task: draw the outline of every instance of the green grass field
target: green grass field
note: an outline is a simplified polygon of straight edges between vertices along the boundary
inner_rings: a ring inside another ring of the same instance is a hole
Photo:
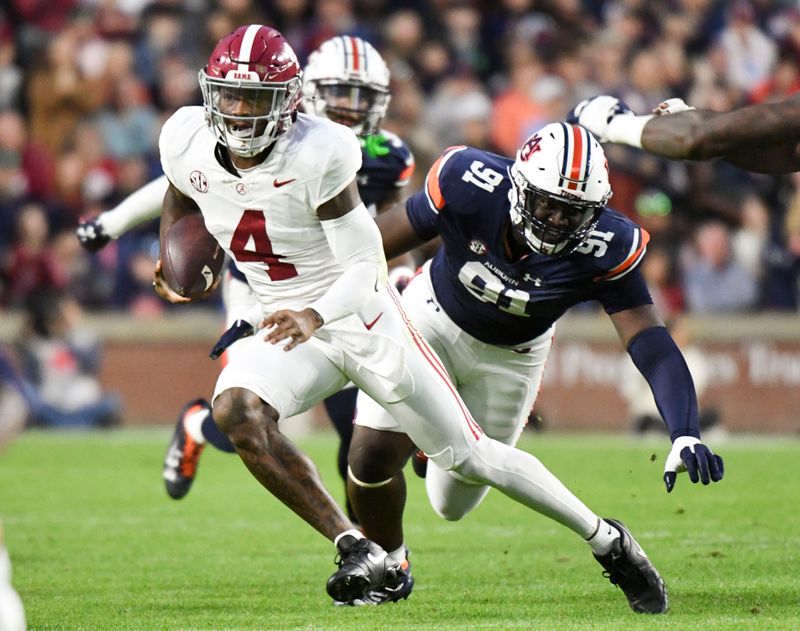
[[[161,484],[160,467],[168,436],[168,430],[131,430],[106,433],[26,433],[0,457],[0,513],[4,518],[7,544],[14,564],[14,583],[25,603],[31,630],[320,629],[639,629],[800,629],[800,442],[796,439],[735,439],[718,446],[728,465],[725,481],[713,487],[695,487],[682,475],[674,492],[667,496],[660,479],[665,443],[606,436],[526,436],[522,442],[598,513],[624,519],[660,570],[670,588],[671,612],[659,618],[637,616],[630,610],[621,592],[605,581],[587,546],[569,531],[493,492],[479,509],[459,524],[441,521],[428,506],[421,481],[410,475],[406,533],[417,583],[410,600],[377,608],[333,608],[323,586],[333,569],[334,548],[259,487],[236,457],[207,450],[193,491],[181,502],[169,500]],[[335,436],[323,434],[299,441],[315,459],[335,496],[343,496],[334,468]]]

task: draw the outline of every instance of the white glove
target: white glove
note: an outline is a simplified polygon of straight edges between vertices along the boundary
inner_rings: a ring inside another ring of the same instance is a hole
[[[635,116],[626,104],[613,96],[602,95],[581,101],[572,111],[567,118],[568,122],[577,123],[589,130],[601,143],[610,141],[608,134],[608,126],[611,121],[618,116]]]
[[[681,98],[674,98],[663,101],[653,110],[653,114],[657,116],[663,116],[675,114],[686,111],[695,110],[696,108],[687,104]]]
[[[668,493],[673,489],[678,472],[687,471],[691,481],[695,483],[701,481],[705,486],[711,481],[718,481],[722,479],[724,474],[724,464],[722,458],[715,454],[696,437],[690,436],[679,436],[673,441],[673,445],[666,459],[663,477]]]

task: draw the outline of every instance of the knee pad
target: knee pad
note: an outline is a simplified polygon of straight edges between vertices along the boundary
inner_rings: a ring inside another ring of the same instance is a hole
[[[368,482],[360,480],[354,475],[352,470],[348,465],[347,472],[348,478],[357,486],[361,488],[369,489],[373,489],[382,487],[388,485],[394,478],[394,476],[384,480],[376,482]]]

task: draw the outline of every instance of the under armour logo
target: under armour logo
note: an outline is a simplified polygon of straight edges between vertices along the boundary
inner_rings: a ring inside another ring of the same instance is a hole
[[[440,307],[434,302],[433,298],[428,298],[426,302],[434,307],[437,312],[441,311],[440,310]]]
[[[524,281],[529,282],[533,282],[535,287],[541,287],[542,283],[541,279],[537,277],[533,277],[528,273],[526,273],[523,278]]]

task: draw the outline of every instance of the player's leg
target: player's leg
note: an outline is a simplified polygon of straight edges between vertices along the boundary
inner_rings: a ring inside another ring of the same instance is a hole
[[[458,391],[474,418],[479,419],[486,435],[507,445],[516,445],[527,421],[528,411],[532,408],[540,386],[552,342],[552,329],[524,348],[513,350],[485,344],[466,335],[462,335],[457,346],[446,347],[448,361],[444,364],[450,366],[457,379]],[[447,520],[459,520],[480,504],[490,488],[485,485],[475,486],[433,465],[428,468],[426,487],[431,504],[438,514]],[[442,346],[441,335],[438,339]]]
[[[380,545],[403,570],[394,584],[370,590],[363,600],[371,604],[381,604],[408,598],[414,586],[414,580],[403,535],[403,515],[406,499],[406,484],[402,469],[409,456],[417,448],[404,433],[379,430],[355,424],[348,471],[347,492],[359,524],[366,537]],[[381,418],[387,413],[363,392],[359,392],[358,416],[365,415],[371,418]],[[362,448],[367,448],[369,453],[363,453]]]
[[[296,445],[279,431],[278,420],[299,414],[343,387],[349,381],[340,368],[321,351],[322,343],[314,338],[286,353],[282,344],[274,345],[265,342],[266,329],[236,343],[237,349],[218,379],[213,400],[216,423],[233,443],[244,464],[259,482],[311,526],[335,543],[340,555],[339,564],[347,578],[328,586],[328,592],[335,601],[353,605],[372,587],[396,584],[401,571],[398,563],[391,560],[382,549],[356,530],[324,486],[315,465]]]
[[[25,614],[22,602],[18,594],[14,589],[11,583],[11,563],[9,555],[4,545],[3,526],[0,520],[0,628],[4,631],[24,631],[26,627]]]
[[[620,545],[621,531],[596,515],[575,496],[534,456],[486,436],[472,417],[450,381],[439,359],[416,331],[408,329],[415,350],[408,353],[405,364],[415,388],[407,399],[394,403],[383,401],[364,387],[398,423],[399,428],[407,433],[414,443],[428,454],[432,462],[468,483],[496,487],[513,499],[561,523],[580,535],[587,541],[598,559],[612,553]],[[660,612],[666,608],[666,595],[660,576],[644,557],[631,553],[630,560],[638,560],[636,582],[625,591],[633,608],[635,601],[655,599],[657,607],[647,611]],[[394,318],[384,316],[383,332],[388,332]],[[360,451],[369,454],[369,446]],[[356,446],[354,437],[351,454]]]
[[[236,343],[237,350],[221,373],[216,385],[213,403],[216,423],[232,442],[244,463],[260,483],[322,534],[332,539],[351,525],[322,484],[315,466],[292,442],[279,431],[278,419],[289,417],[304,411],[345,384],[346,379],[341,372],[316,346],[313,339],[287,353],[283,351],[282,345],[272,345],[264,342],[265,330]]]
[[[401,562],[405,556],[402,519],[406,498],[406,484],[402,469],[411,454],[416,448],[408,436],[399,431],[396,423],[379,404],[361,391],[358,398],[358,412],[349,457],[347,489],[359,523],[367,536],[390,552],[394,552]],[[382,425],[392,427],[394,431],[380,431]],[[369,426],[360,423],[360,419],[369,419]]]
[[[348,453],[353,433],[353,422],[355,417],[356,401],[359,391],[353,387],[349,387],[325,399],[324,404],[327,413],[339,437],[339,444],[337,454],[337,468],[340,476],[346,487],[347,479],[347,473]],[[346,510],[349,517],[354,523],[358,523],[349,498],[346,501]]]

